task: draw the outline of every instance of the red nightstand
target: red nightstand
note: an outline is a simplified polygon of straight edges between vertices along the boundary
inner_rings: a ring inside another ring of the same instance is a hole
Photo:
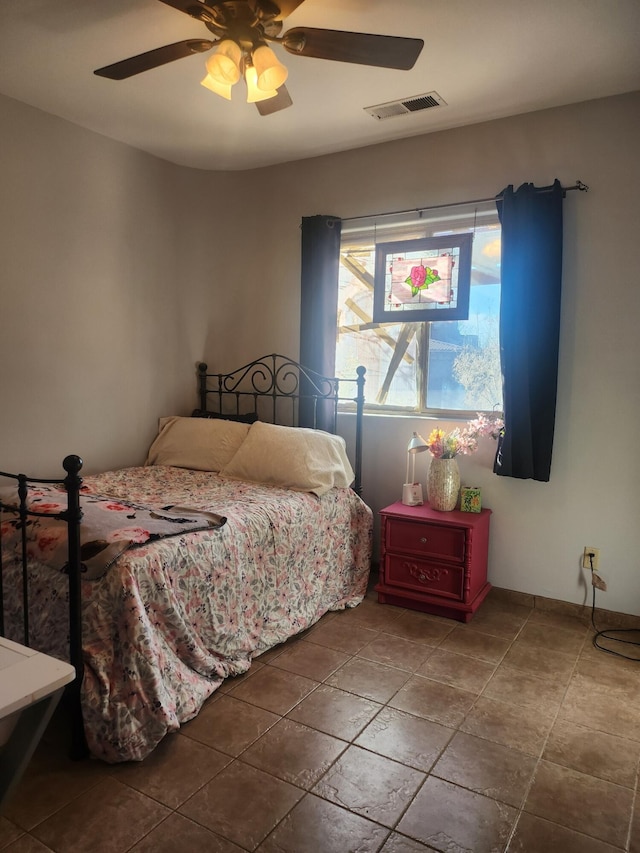
[[[409,506],[397,502],[381,510],[381,534],[380,579],[375,588],[380,602],[409,608],[468,622],[489,592],[491,586],[487,581],[487,569],[490,510],[484,508],[478,514],[457,511],[443,512],[432,510],[429,505]]]

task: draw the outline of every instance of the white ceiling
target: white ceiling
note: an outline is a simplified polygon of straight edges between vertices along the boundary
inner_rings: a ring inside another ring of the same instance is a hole
[[[184,38],[214,38],[203,24],[156,0],[0,0],[0,93],[178,164],[213,170],[245,169],[300,159],[502,117],[640,89],[640,0],[306,0],[285,21],[284,32],[296,25],[424,38],[425,47],[412,71],[399,71],[293,56],[275,48],[290,71],[287,86],[294,106],[264,118],[246,101],[240,83],[230,103],[200,86],[207,54],[195,55],[118,82],[94,76],[93,69]],[[364,111],[364,107],[435,91],[448,105],[378,122]]]

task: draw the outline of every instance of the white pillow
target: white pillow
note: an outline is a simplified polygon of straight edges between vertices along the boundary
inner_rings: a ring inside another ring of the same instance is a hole
[[[232,478],[275,485],[285,488],[322,495],[334,487],[348,488],[354,479],[354,473],[347,458],[344,438],[318,430],[280,426],[258,421],[250,426],[248,435],[228,464],[219,471],[221,475]]]
[[[250,428],[248,424],[224,420],[183,417],[173,416],[159,419],[159,434],[150,447],[145,465],[160,465],[216,472],[220,471],[233,457],[245,439]]]

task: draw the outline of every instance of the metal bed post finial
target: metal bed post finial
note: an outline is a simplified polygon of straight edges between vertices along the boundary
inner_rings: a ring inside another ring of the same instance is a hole
[[[30,632],[28,602],[28,584],[27,561],[27,521],[28,515],[27,511],[28,479],[24,474],[17,475],[18,487],[19,511],[21,537],[22,586],[23,606],[23,627],[24,645],[28,647],[30,644]]]
[[[205,411],[207,407],[207,373],[208,367],[206,363],[202,362],[198,364],[198,380],[199,404],[200,410]]]
[[[357,476],[354,485],[354,489],[359,496],[362,497],[362,441],[363,419],[365,399],[364,392],[366,367],[361,365],[356,368],[357,380],[356,378],[357,390],[357,394],[355,399],[356,405],[356,436],[355,459]]]

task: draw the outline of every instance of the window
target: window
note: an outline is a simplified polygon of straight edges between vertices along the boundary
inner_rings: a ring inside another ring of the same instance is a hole
[[[336,376],[351,377],[360,363],[367,367],[366,386],[367,410],[411,412],[445,416],[463,417],[478,411],[502,411],[502,384],[499,357],[500,255],[501,230],[495,203],[476,205],[377,217],[342,222],[336,361]],[[424,322],[373,323],[374,281],[376,247],[379,243],[466,233],[472,234],[471,281],[468,319]]]

